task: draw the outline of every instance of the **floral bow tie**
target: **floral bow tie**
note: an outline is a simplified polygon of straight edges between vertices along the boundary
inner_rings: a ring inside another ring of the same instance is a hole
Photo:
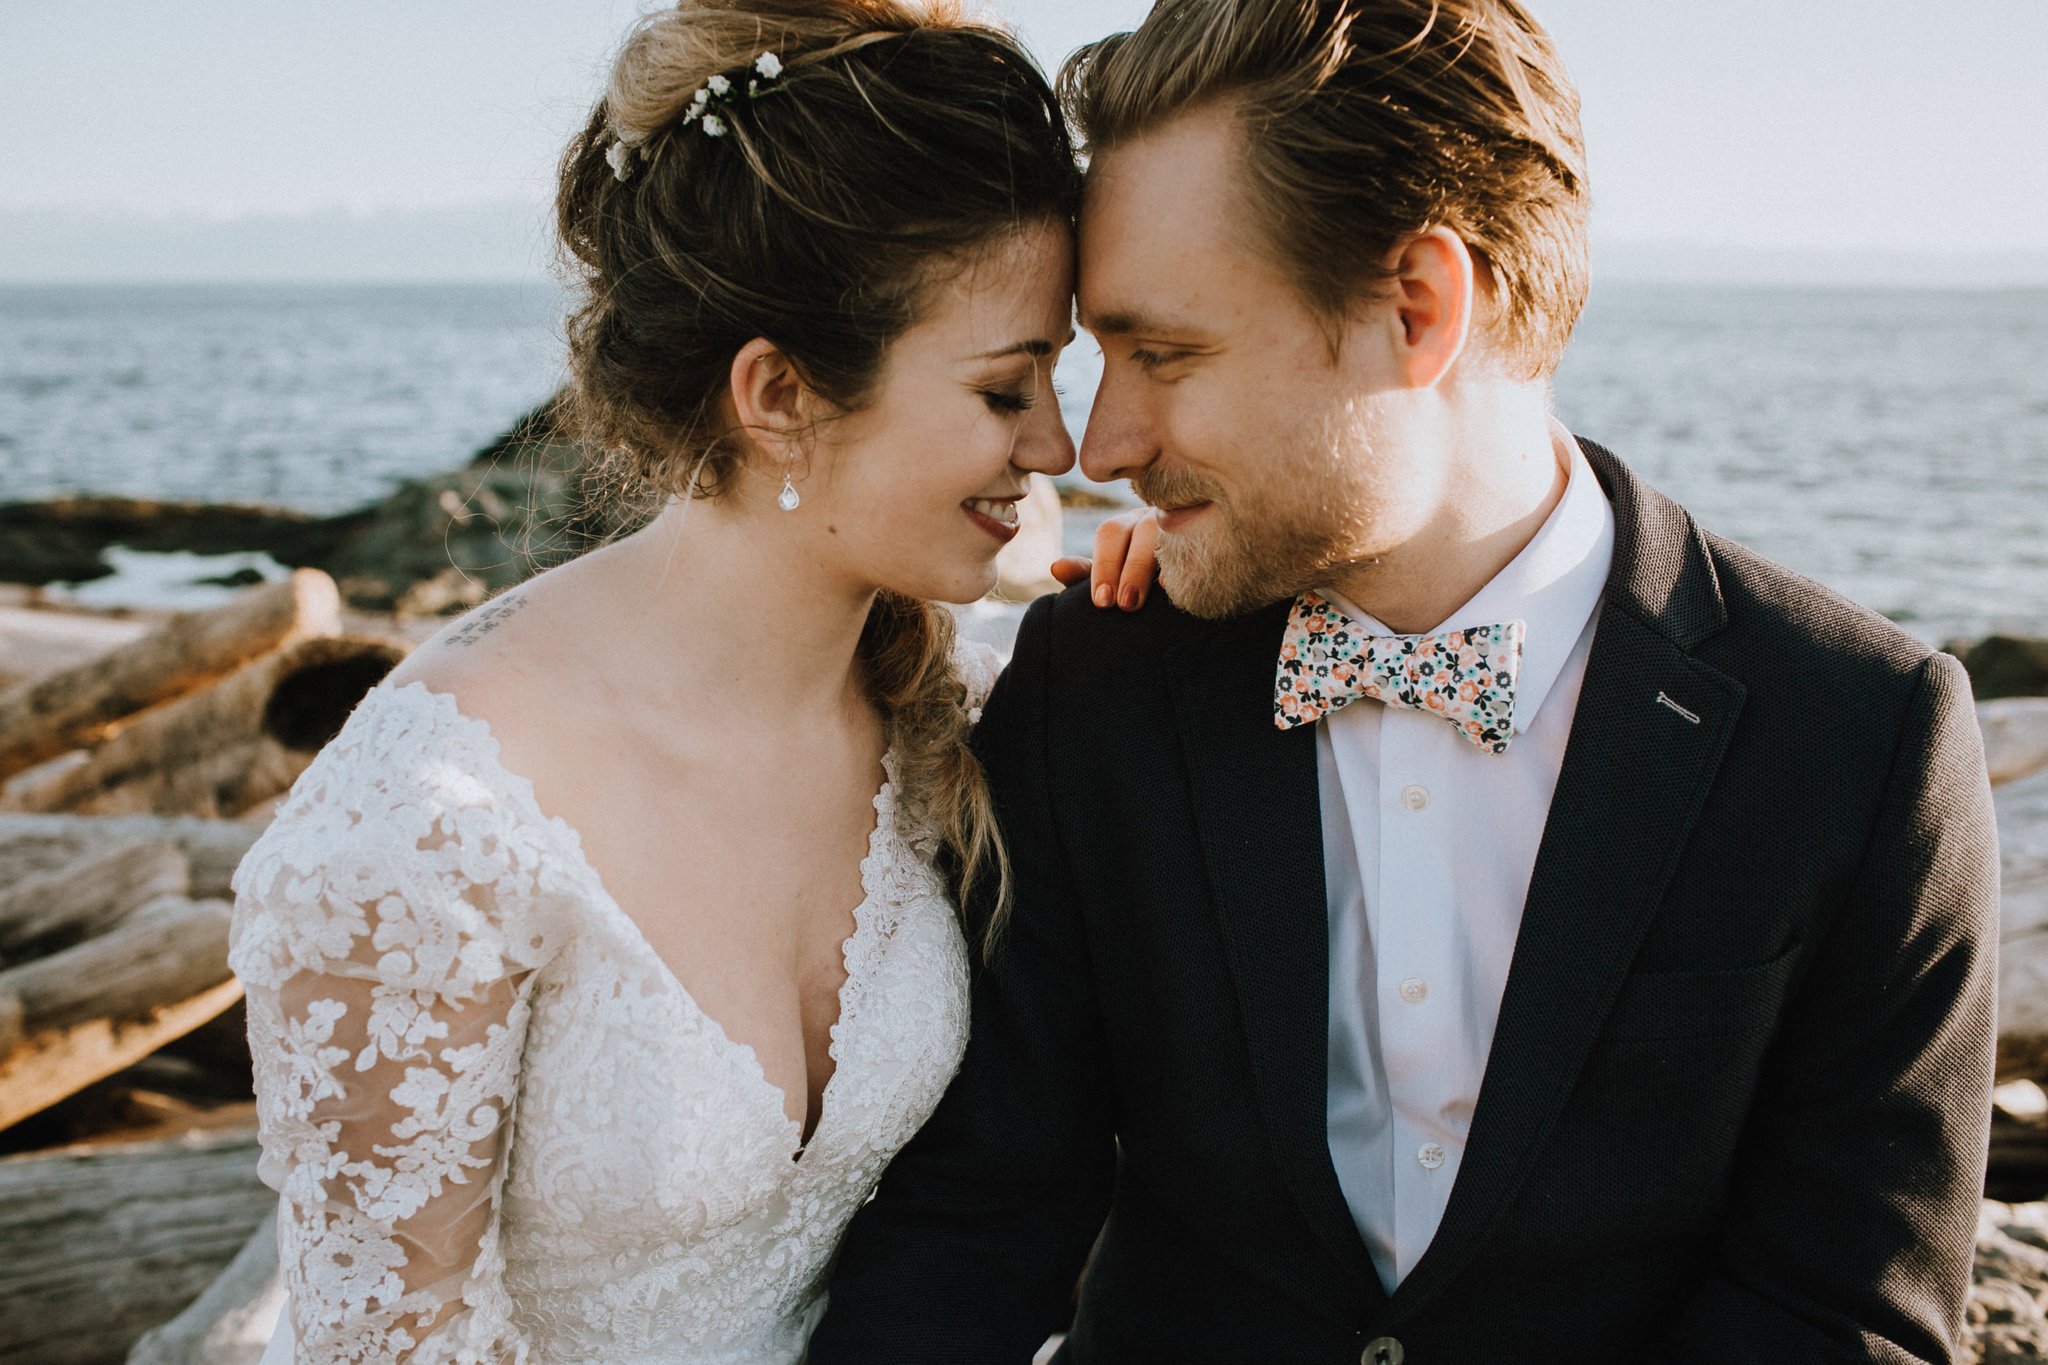
[[[1371,636],[1314,591],[1296,599],[1283,637],[1276,679],[1275,724],[1282,729],[1312,724],[1363,696],[1396,708],[1433,713],[1452,723],[1472,743],[1492,754],[1506,753],[1511,741],[1516,678],[1519,674],[1525,626],[1521,621],[1465,628],[1433,636]]]

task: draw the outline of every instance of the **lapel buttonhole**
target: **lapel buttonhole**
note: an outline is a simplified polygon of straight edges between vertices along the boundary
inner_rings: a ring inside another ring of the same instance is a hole
[[[1665,693],[1660,691],[1657,696],[1656,703],[1667,708],[1690,723],[1697,725],[1702,723],[1700,716],[1672,699]]]

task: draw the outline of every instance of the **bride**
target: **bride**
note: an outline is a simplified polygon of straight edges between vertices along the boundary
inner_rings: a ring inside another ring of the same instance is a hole
[[[233,965],[248,986],[266,1181],[281,1193],[280,1244],[289,1302],[267,1360],[371,1362],[794,1362],[820,1312],[827,1265],[846,1222],[941,1096],[965,1045],[967,949],[954,906],[969,884],[999,905],[1007,868],[968,736],[993,666],[956,650],[946,609],[986,593],[1030,473],[1073,464],[1049,375],[1070,334],[1072,149],[1045,79],[1002,33],[894,0],[697,0],[641,20],[561,169],[558,226],[582,290],[568,329],[577,408],[587,437],[666,503],[646,528],[529,582],[442,631],[366,699],[239,870]]]

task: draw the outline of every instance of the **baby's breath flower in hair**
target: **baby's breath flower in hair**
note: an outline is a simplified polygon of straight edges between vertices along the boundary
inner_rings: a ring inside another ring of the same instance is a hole
[[[730,124],[724,119],[708,111],[714,99],[730,106],[736,102],[732,80],[725,74],[711,76],[705,86],[697,90],[682,119],[684,125],[698,122],[706,136],[723,137],[730,129]],[[758,95],[763,81],[777,79],[785,68],[774,52],[762,52],[749,69],[759,73],[758,77],[748,79],[745,95],[750,99]]]
[[[635,148],[622,138],[614,141],[605,154],[605,160],[612,170],[616,180],[625,181],[631,173],[631,158]]]

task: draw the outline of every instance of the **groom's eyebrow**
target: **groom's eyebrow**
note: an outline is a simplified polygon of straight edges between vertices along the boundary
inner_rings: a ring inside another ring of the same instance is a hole
[[[1083,319],[1083,326],[1098,336],[1106,335],[1127,336],[1168,334],[1179,330],[1160,319],[1137,310],[1110,310]]]

